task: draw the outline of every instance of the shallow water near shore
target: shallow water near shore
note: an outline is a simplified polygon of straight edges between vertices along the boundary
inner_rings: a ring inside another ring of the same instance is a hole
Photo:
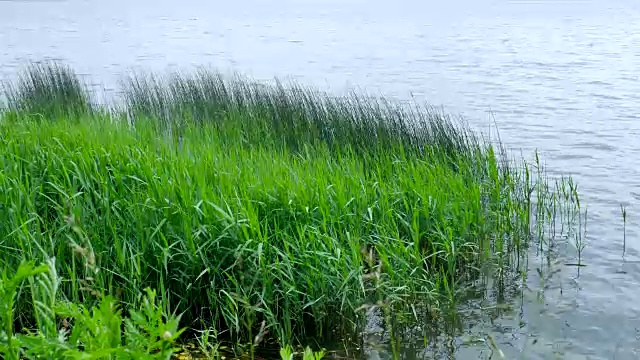
[[[573,175],[588,211],[587,247],[582,255],[586,266],[579,269],[565,264],[575,262],[576,250],[569,245],[561,245],[550,266],[532,251],[527,288],[508,301],[509,310],[479,310],[465,316],[468,335],[454,339],[456,359],[472,359],[489,356],[489,346],[474,339],[490,334],[508,358],[543,359],[634,359],[640,349],[640,306],[636,300],[640,272],[638,232],[640,149],[635,139],[640,132],[637,116],[640,109],[639,55],[640,5],[629,0],[558,1],[534,2],[498,0],[458,1],[435,5],[414,1],[391,3],[379,1],[308,1],[304,5],[291,1],[272,3],[251,1],[209,5],[194,1],[124,2],[94,3],[86,1],[0,1],[0,77],[11,76],[26,60],[61,59],[82,74],[89,74],[96,87],[115,90],[118,77],[131,68],[157,71],[203,65],[244,73],[259,79],[294,77],[297,81],[339,93],[357,85],[372,93],[423,100],[466,118],[478,130],[494,133],[496,124],[503,142],[529,159],[538,148],[551,175],[565,173]],[[622,222],[620,203],[628,209],[626,255],[622,257]],[[409,343],[401,350],[404,358],[422,358],[422,350],[417,344]],[[390,357],[387,345],[368,353],[371,359]],[[536,269],[542,261],[544,268],[539,275]]]

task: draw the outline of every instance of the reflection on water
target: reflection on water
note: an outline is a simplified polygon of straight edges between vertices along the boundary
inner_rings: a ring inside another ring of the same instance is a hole
[[[354,86],[403,98],[415,97],[464,116],[474,125],[487,132],[496,123],[503,141],[529,155],[538,148],[552,173],[571,173],[578,182],[584,203],[588,204],[589,224],[584,260],[588,264],[577,278],[576,268],[564,266],[566,259],[560,259],[540,301],[538,289],[524,290],[522,307],[490,320],[488,311],[476,316],[485,317],[474,330],[493,333],[508,357],[524,353],[528,359],[549,358],[554,354],[570,359],[637,358],[640,307],[636,295],[640,278],[638,223],[640,189],[640,144],[635,140],[640,133],[640,84],[638,80],[640,65],[640,3],[630,0],[519,1],[513,0],[462,0],[445,2],[360,0],[258,1],[233,2],[167,1],[102,2],[72,0],[64,1],[0,1],[0,76],[12,75],[26,59],[62,59],[79,72],[92,75],[93,84],[113,91],[120,75],[133,68],[159,70],[203,64],[241,72],[259,78],[290,77],[337,93]],[[476,359],[480,351],[487,354],[485,345],[468,345],[457,343],[457,358]],[[620,202],[628,209],[626,258],[622,261],[622,225]],[[563,257],[575,257],[575,249],[568,247]],[[528,283],[539,283],[533,274]]]

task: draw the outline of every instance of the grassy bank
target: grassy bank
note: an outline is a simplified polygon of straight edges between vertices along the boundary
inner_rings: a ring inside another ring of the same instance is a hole
[[[165,314],[180,314],[180,326],[187,329],[184,336],[208,329],[220,341],[249,345],[244,349],[253,356],[255,346],[307,344],[310,338],[320,343],[361,331],[368,310],[379,311],[392,322],[397,314],[413,314],[414,322],[425,322],[456,301],[458,291],[465,290],[488,266],[509,282],[509,270],[518,270],[519,260],[533,237],[534,223],[543,224],[542,210],[531,202],[534,192],[570,208],[575,199],[556,196],[522,163],[510,163],[500,150],[444,116],[424,108],[401,106],[387,101],[356,96],[337,98],[298,87],[258,84],[205,71],[169,77],[131,77],[123,80],[124,106],[111,109],[97,107],[73,72],[63,67],[40,66],[29,69],[23,79],[5,87],[9,102],[0,122],[0,206],[4,215],[0,221],[1,269],[10,274],[27,260],[41,262],[55,256],[55,274],[60,279],[55,301],[92,307],[110,295],[123,309],[137,311],[144,303],[140,295],[144,288],[157,290],[158,308]],[[40,325],[33,285],[18,293],[12,317],[1,319],[19,328]]]

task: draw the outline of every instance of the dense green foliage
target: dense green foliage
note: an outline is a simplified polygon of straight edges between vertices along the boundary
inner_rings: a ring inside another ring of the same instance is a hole
[[[256,342],[267,334],[284,345],[304,340],[308,336],[326,340],[336,328],[356,330],[363,324],[362,306],[376,304],[392,312],[415,306],[436,309],[456,298],[456,290],[475,278],[485,264],[507,270],[530,240],[533,184],[526,166],[508,163],[502,152],[437,112],[361,97],[335,98],[298,87],[263,85],[202,70],[191,76],[177,75],[167,80],[150,77],[132,77],[124,82],[125,107],[111,112],[96,109],[70,69],[38,67],[10,87],[9,106],[0,123],[0,242],[0,269],[14,269],[26,259],[44,260],[56,256],[57,273],[63,278],[58,297],[89,306],[97,302],[94,292],[112,295],[126,307],[138,305],[141,288],[157,289],[164,310],[181,313],[182,325],[192,328],[213,328],[234,342]],[[17,303],[18,322],[26,324],[35,318],[29,302]]]

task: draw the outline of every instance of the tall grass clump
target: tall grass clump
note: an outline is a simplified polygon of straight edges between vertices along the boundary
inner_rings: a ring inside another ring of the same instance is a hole
[[[239,133],[244,142],[250,144],[274,143],[278,146],[286,146],[295,151],[307,146],[325,144],[333,151],[354,151],[363,156],[395,149],[400,149],[412,155],[422,155],[426,152],[435,152],[452,157],[473,155],[480,145],[474,133],[432,109],[420,106],[402,106],[382,98],[367,97],[353,93],[345,97],[334,97],[294,83],[287,86],[278,81],[274,83],[257,83],[237,75],[225,75],[202,67],[192,74],[174,73],[163,76],[148,74],[133,74],[123,81],[124,98],[127,110],[134,119],[152,118],[176,131],[188,124],[208,124],[221,130]]]
[[[0,123],[0,208],[5,215],[0,221],[2,256],[0,268],[15,269],[23,259],[57,258],[57,272],[68,281],[60,284],[60,293],[75,303],[95,303],[94,291],[115,296],[125,308],[137,303],[140,288],[157,288],[163,307],[179,312],[184,325],[194,330],[209,329],[235,344],[244,344],[252,356],[256,347],[275,339],[285,349],[287,344],[300,343],[311,337],[325,342],[341,333],[357,333],[365,325],[366,310],[382,312],[392,323],[399,314],[433,314],[455,303],[458,295],[488,267],[497,268],[501,281],[508,281],[510,269],[518,269],[523,253],[533,238],[531,213],[537,211],[530,196],[535,188],[540,199],[550,198],[550,187],[535,184],[545,178],[531,177],[527,165],[508,161],[504,152],[442,114],[417,106],[412,107],[354,95],[342,99],[295,86],[255,84],[237,77],[229,79],[201,69],[193,75],[131,77],[124,82],[125,106],[119,123],[95,111],[73,121],[36,122],[30,112],[23,111]],[[16,323],[33,322],[32,310],[24,304]]]
[[[41,63],[31,63],[21,71],[17,78],[12,81],[3,81],[4,93],[7,99],[7,109],[16,113],[37,115],[48,118],[75,117],[88,114],[92,108],[90,96],[86,88],[77,75],[70,67],[54,62],[45,62]]]

